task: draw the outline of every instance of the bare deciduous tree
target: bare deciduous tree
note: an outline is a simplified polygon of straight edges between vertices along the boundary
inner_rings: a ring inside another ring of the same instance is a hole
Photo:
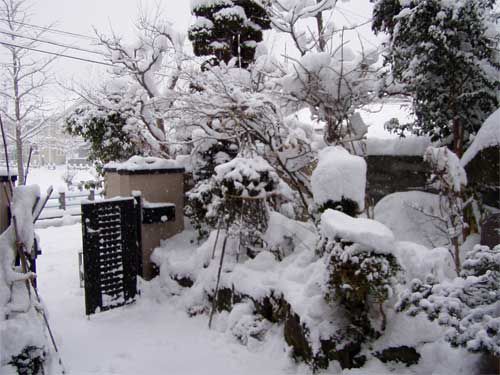
[[[27,0],[0,0],[1,29],[0,45],[7,51],[9,62],[0,68],[0,79],[4,86],[0,94],[5,99],[0,108],[0,112],[6,120],[6,131],[8,139],[15,142],[18,177],[19,184],[24,184],[24,161],[23,152],[27,142],[42,131],[49,123],[50,117],[46,116],[47,103],[42,94],[51,81],[48,69],[50,64],[55,60],[56,56],[41,59],[39,55],[34,53],[31,49],[36,48],[40,39],[51,27],[35,29],[28,27],[29,17],[29,4]]]

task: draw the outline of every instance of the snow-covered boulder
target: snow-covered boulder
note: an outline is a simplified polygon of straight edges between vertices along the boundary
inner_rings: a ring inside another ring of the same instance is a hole
[[[410,241],[431,248],[447,245],[448,241],[445,231],[444,219],[439,209],[439,195],[418,191],[409,191],[407,192],[399,192],[388,195],[378,202],[374,209],[374,216],[376,220],[384,224],[391,229],[398,241]]]

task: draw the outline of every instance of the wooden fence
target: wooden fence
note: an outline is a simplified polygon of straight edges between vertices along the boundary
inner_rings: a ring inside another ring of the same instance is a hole
[[[81,216],[81,203],[85,201],[94,201],[103,199],[103,191],[96,191],[92,189],[87,191],[65,192],[53,193],[41,214],[39,220],[60,219],[67,215],[74,216]]]

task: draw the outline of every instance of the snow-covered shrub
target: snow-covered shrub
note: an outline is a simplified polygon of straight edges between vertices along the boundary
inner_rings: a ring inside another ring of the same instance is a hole
[[[367,103],[375,90],[376,79],[372,65],[379,59],[377,54],[368,55],[356,54],[345,46],[341,46],[332,52],[309,52],[296,61],[290,71],[280,82],[284,91],[309,106],[313,115],[318,119],[325,122],[324,139],[329,144],[341,144],[345,141],[362,139],[366,132],[366,125],[363,124],[360,116],[355,114],[356,109]]]
[[[44,374],[44,365],[50,353],[43,320],[43,306],[36,300],[33,292],[29,293],[27,288],[31,288],[30,279],[35,275],[21,266],[16,266],[17,246],[24,244],[26,252],[30,253],[35,239],[34,231],[32,209],[40,195],[39,186],[21,186],[14,189],[12,204],[12,215],[16,217],[17,225],[17,232],[12,224],[0,236],[0,374],[12,367],[19,374],[28,374],[33,375]]]
[[[255,310],[254,304],[250,301],[245,302],[234,305],[228,317],[228,327],[231,334],[234,337],[243,345],[248,345],[253,340],[261,341],[270,327],[271,323],[258,314]]]
[[[11,361],[8,364],[16,368],[18,375],[31,375],[44,374],[43,365],[46,359],[46,354],[43,349],[35,346],[26,346],[21,353],[12,357]]]
[[[262,238],[267,228],[269,216],[266,199],[276,192],[279,182],[279,178],[274,169],[262,158],[257,156],[252,158],[236,158],[215,168],[216,175],[214,177],[215,182],[220,188],[224,198],[223,216],[230,236],[239,237],[240,242],[239,246],[246,251],[249,256],[253,257],[263,246]]]
[[[105,92],[98,96],[99,106],[94,106],[90,104],[84,104],[77,107],[65,120],[65,130],[69,135],[82,137],[90,145],[89,160],[95,162],[98,171],[102,172],[103,165],[111,161],[125,160],[134,155],[140,154],[145,151],[142,146],[144,141],[137,126],[133,124],[133,118],[136,110],[133,103],[129,102],[123,97],[124,93],[120,92]]]
[[[318,163],[311,176],[311,183],[314,200],[313,212],[314,211],[320,214],[329,208],[341,211],[351,216],[355,216],[361,212],[364,208],[365,200],[366,178],[366,172],[367,168],[365,160],[361,157],[352,155],[341,146],[332,146],[322,150],[318,156]]]
[[[398,262],[394,254],[394,237],[391,231],[382,224],[370,219],[353,218],[339,211],[328,209],[321,215],[321,239],[318,245],[317,252],[324,257],[327,267],[327,275],[325,299],[330,305],[342,307],[348,323],[337,335],[347,342],[360,348],[360,344],[378,337],[385,329],[385,315],[383,309],[383,303],[392,295],[395,282],[395,277],[400,269]],[[378,327],[374,326],[374,318],[375,314],[380,314],[381,321]]]
[[[193,173],[193,178],[195,182],[208,179],[214,175],[216,166],[228,162],[237,156],[239,150],[237,145],[234,143],[229,141],[212,139],[201,139],[196,142],[197,143],[191,154],[191,166]]]
[[[399,310],[414,316],[421,312],[425,313],[431,321],[435,320],[441,325],[450,327],[445,338],[454,346],[461,346],[472,352],[481,352],[500,357],[500,245],[492,249],[485,246],[478,245],[467,254],[460,277],[450,281],[437,282],[430,276],[424,281],[416,279],[412,283],[410,289],[402,295],[399,305]]]
[[[266,199],[274,194],[278,187],[280,180],[273,168],[263,159],[259,157],[247,158],[238,157],[230,161],[219,165],[215,167],[215,175],[211,178],[201,181],[191,190],[187,194],[186,214],[191,220],[201,239],[206,237],[211,230],[219,228],[227,230],[231,236],[240,237],[240,245],[251,254],[253,246],[263,247],[262,236],[267,229],[268,215]]]
[[[444,219],[449,241],[450,252],[453,256],[457,272],[459,274],[461,265],[460,256],[460,245],[464,241],[463,232],[465,224],[464,217],[464,209],[463,196],[464,188],[467,184],[467,178],[466,173],[457,156],[446,147],[437,148],[429,147],[424,154],[424,159],[430,166],[432,173],[430,179],[430,183],[434,185],[439,191],[439,207]]]
[[[190,220],[193,226],[197,230],[199,240],[206,238],[212,229],[216,228],[221,219],[220,215],[222,214],[222,194],[220,189],[213,178],[199,181],[191,190],[186,193],[186,204],[184,208],[184,213]]]

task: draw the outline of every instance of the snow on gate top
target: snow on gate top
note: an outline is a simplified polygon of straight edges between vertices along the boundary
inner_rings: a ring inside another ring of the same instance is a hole
[[[151,170],[160,170],[177,169],[185,167],[178,161],[166,159],[155,157],[150,157],[134,156],[124,162],[110,162],[106,164],[104,168],[105,170],[128,171]]]

